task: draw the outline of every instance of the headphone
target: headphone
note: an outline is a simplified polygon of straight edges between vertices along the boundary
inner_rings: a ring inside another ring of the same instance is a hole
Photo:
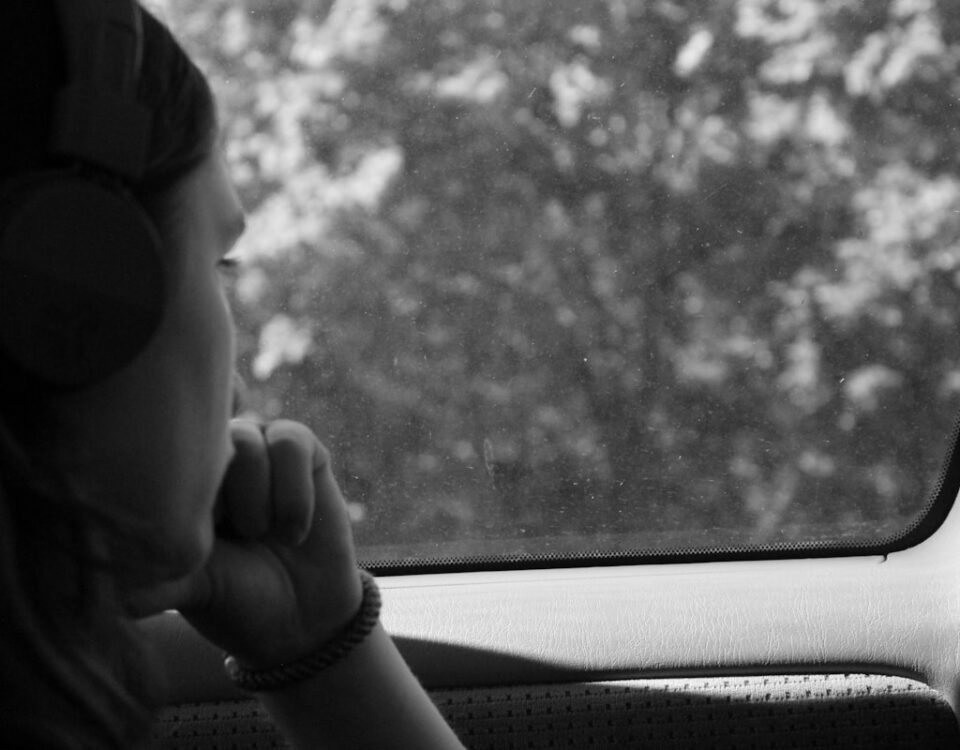
[[[49,155],[66,166],[32,173],[13,179],[0,192],[0,354],[26,377],[48,388],[75,389],[97,383],[130,362],[149,343],[163,315],[164,295],[160,239],[154,224],[125,187],[143,174],[150,134],[151,112],[135,99],[144,45],[141,12],[136,0],[56,0],[67,69],[66,86],[56,93],[47,149]]]

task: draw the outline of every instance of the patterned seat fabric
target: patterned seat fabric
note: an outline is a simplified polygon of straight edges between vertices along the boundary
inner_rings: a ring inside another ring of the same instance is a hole
[[[854,674],[806,674],[618,681],[431,691],[435,701],[470,750],[562,748],[827,748],[960,748],[960,732],[951,708],[940,694],[920,682],[900,677]],[[157,726],[157,748],[235,748],[239,750],[287,747],[256,700],[174,705],[163,710]]]

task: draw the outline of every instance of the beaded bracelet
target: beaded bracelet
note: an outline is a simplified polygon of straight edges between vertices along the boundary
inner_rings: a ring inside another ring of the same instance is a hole
[[[316,650],[294,661],[283,663],[275,667],[251,669],[241,667],[235,657],[227,655],[224,664],[229,677],[241,689],[252,692],[261,692],[278,690],[314,676],[342,659],[363,641],[378,623],[381,604],[379,589],[372,575],[364,571],[360,571],[363,595],[361,607],[354,617],[337,636],[323,644]]]

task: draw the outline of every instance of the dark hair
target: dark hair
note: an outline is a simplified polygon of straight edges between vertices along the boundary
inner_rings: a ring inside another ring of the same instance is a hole
[[[52,0],[15,1],[0,3],[0,32],[4,41],[0,48],[0,93],[3,97],[4,115],[0,120],[0,180],[58,165],[47,149],[55,92],[64,84],[66,75],[59,23]],[[166,28],[143,9],[143,57],[137,97],[152,112],[152,125],[145,172],[141,181],[127,186],[137,195],[164,191],[206,157],[214,145],[216,137],[215,105],[206,80]]]
[[[143,656],[111,584],[95,534],[111,523],[86,502],[79,502],[65,478],[40,463],[28,446],[43,445],[44,437],[35,425],[43,425],[44,391],[18,388],[15,400],[4,382],[0,382],[0,722],[5,738],[16,746],[73,747],[132,747],[144,739],[150,717],[149,676],[141,673]],[[144,11],[144,54],[137,98],[152,111],[152,126],[145,174],[141,180],[127,186],[159,224],[172,187],[211,153],[216,141],[215,105],[205,78],[162,24]],[[46,149],[54,93],[63,85],[65,74],[58,21],[52,0],[2,0],[0,14],[0,182],[57,165]]]

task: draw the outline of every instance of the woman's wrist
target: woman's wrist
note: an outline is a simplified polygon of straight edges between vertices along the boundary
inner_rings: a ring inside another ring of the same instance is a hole
[[[388,747],[413,748],[420,750],[463,750],[463,746],[411,671],[380,622],[365,640],[345,658],[315,676],[284,689],[255,694],[294,748],[340,748],[352,750],[377,750]]]
[[[242,663],[234,656],[227,654],[224,663],[228,676],[241,688],[249,691],[260,692],[279,690],[317,675],[342,659],[363,642],[378,623],[381,601],[378,587],[372,575],[364,571],[360,571],[362,594],[361,604],[352,619],[337,633],[314,649],[297,657],[266,666],[251,666]]]

